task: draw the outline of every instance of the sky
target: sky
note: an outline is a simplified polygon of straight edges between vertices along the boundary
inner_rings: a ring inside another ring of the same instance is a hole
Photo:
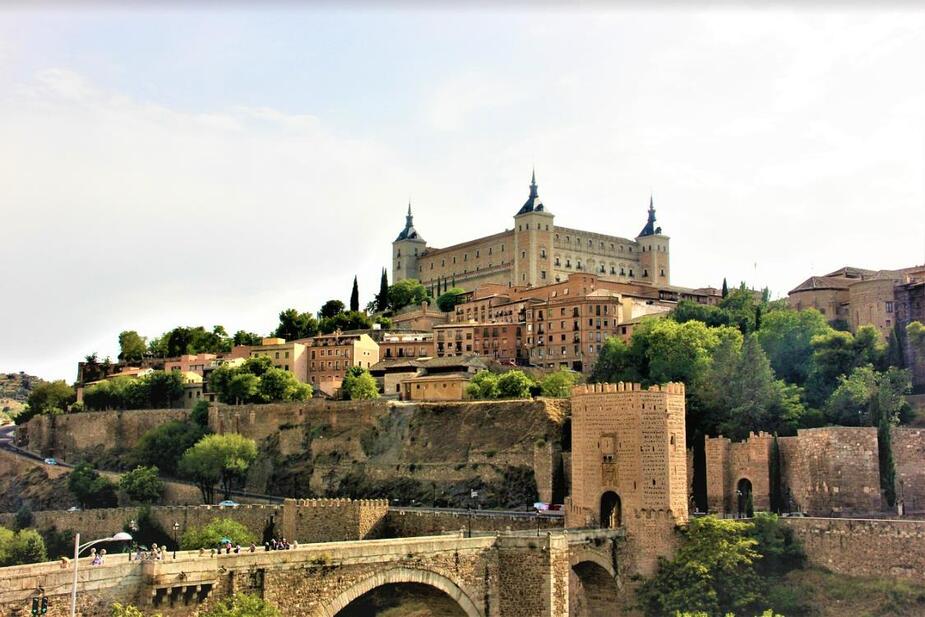
[[[664,232],[671,237],[672,284],[691,287],[744,282],[780,297],[807,277],[848,265],[877,269],[925,263],[925,12],[910,3],[869,10],[793,3],[758,11],[717,3],[700,7],[579,4],[494,8],[482,3],[466,10],[410,4],[392,7],[276,4],[252,11],[242,4],[119,8],[116,4],[45,5],[0,7],[0,347],[0,372],[24,371],[44,378],[75,380],[77,361],[91,352],[116,357],[118,332],[131,328],[150,338],[179,325],[221,325],[267,334],[284,308],[314,311],[329,298],[348,300],[354,275],[358,275],[362,305],[374,295],[410,198],[416,227],[431,246],[443,246],[508,229],[525,198],[534,166],[541,197],[560,225],[632,238],[643,227],[651,194]]]

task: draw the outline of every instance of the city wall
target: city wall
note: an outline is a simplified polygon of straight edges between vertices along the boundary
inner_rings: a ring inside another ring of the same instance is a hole
[[[216,518],[229,518],[242,524],[260,540],[266,533],[301,542],[329,542],[362,539],[379,536],[388,507],[387,500],[309,499],[305,500],[286,500],[280,505],[242,505],[235,507],[209,506],[154,506],[150,508],[151,519],[170,535],[174,523],[180,523],[180,535],[188,529],[202,527]],[[140,508],[108,508],[72,512],[66,511],[39,511],[33,513],[35,527],[43,531],[53,528],[60,532],[67,530],[80,533],[86,538],[109,537],[127,527],[132,520],[139,520]],[[15,513],[0,514],[0,526],[13,528]]]
[[[890,577],[904,578],[925,584],[925,521],[898,520],[802,518],[783,518],[783,522],[791,528],[802,543],[809,562],[837,573],[853,576]]]
[[[770,510],[770,460],[773,438],[769,433],[755,433],[742,442],[735,442],[723,437],[705,439],[707,483],[708,511],[719,513],[739,511],[740,499],[739,493],[741,488],[750,487],[754,510]]]
[[[896,427],[892,430],[891,437],[892,450],[896,476],[895,492],[898,500],[903,502],[905,513],[925,513],[925,428]]]
[[[475,510],[470,511],[452,510],[439,511],[409,508],[391,508],[386,515],[384,522],[385,537],[408,537],[440,534],[471,530],[481,532],[499,532],[525,530],[547,530],[564,528],[564,517],[556,516],[537,516],[528,512],[517,514]]]

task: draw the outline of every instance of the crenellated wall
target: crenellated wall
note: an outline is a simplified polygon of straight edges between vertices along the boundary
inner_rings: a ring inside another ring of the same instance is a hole
[[[746,487],[750,486],[754,511],[766,511],[770,509],[770,460],[773,441],[773,436],[767,433],[753,433],[749,438],[741,442],[734,442],[721,436],[716,438],[705,438],[705,447],[708,506],[708,513],[730,513],[745,509]]]
[[[517,514],[475,510],[470,511],[452,510],[433,510],[409,508],[391,508],[385,518],[384,525],[386,537],[409,537],[457,532],[461,530],[479,532],[563,529],[565,520],[563,516],[540,516],[527,512]]]

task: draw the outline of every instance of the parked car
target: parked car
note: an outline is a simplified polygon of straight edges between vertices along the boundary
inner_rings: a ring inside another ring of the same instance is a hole
[[[236,507],[240,505],[239,503],[232,500],[224,500],[218,503],[219,506],[228,507]]]
[[[78,512],[82,509],[76,506],[73,506],[69,508],[68,507],[67,512]]]
[[[44,459],[44,463],[48,465],[56,465],[58,464],[56,459],[51,457]]]

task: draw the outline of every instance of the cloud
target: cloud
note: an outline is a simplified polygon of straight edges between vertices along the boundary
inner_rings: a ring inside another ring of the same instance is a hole
[[[461,75],[450,78],[438,84],[424,104],[424,116],[431,128],[442,131],[460,131],[470,122],[477,122],[490,112],[512,107],[523,100],[523,96],[509,84],[495,78],[494,76],[476,72],[467,72]]]

